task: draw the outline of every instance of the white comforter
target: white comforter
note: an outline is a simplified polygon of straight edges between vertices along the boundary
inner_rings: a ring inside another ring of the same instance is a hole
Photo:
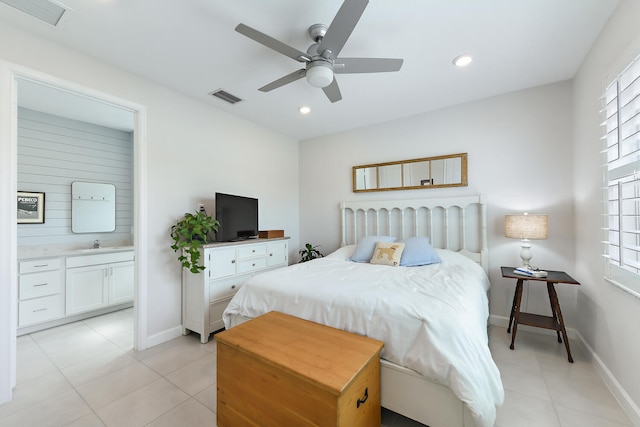
[[[253,318],[273,310],[381,340],[385,343],[382,358],[399,365],[407,367],[447,385],[470,409],[478,426],[491,427],[495,424],[496,405],[502,404],[504,393],[499,372],[490,354],[487,334],[488,302],[486,293],[490,285],[486,275],[480,266],[462,255],[449,251],[437,250],[443,263],[419,267],[395,267],[351,262],[347,260],[353,248],[344,247],[327,257],[256,275],[244,284],[232,300],[223,315],[225,326],[229,328],[232,314]]]

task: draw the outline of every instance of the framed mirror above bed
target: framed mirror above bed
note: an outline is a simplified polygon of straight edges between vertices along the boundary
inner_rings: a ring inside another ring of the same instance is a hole
[[[365,192],[399,190],[435,188],[467,186],[467,153],[454,154],[414,159],[373,164],[354,166],[352,171],[353,179],[353,192]]]

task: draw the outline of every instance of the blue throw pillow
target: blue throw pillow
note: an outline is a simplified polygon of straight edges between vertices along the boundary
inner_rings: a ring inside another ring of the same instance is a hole
[[[406,244],[401,256],[400,266],[416,266],[427,265],[441,262],[441,260],[433,247],[431,246],[427,237],[414,237],[399,241]]]
[[[363,238],[359,241],[357,247],[349,260],[356,262],[369,263],[373,255],[375,248],[377,242],[393,242],[397,239],[395,237],[387,236],[368,236]]]

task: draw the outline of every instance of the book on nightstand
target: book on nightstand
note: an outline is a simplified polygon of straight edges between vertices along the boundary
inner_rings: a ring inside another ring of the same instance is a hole
[[[547,272],[541,270],[522,267],[519,267],[514,270],[515,275],[516,274],[531,277],[542,278],[547,277]]]

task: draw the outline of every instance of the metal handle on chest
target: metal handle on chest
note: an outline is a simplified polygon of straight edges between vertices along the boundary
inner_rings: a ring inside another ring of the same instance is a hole
[[[363,404],[367,401],[368,397],[368,388],[365,388],[365,392],[363,398],[357,400],[357,408],[359,408],[361,404]]]

